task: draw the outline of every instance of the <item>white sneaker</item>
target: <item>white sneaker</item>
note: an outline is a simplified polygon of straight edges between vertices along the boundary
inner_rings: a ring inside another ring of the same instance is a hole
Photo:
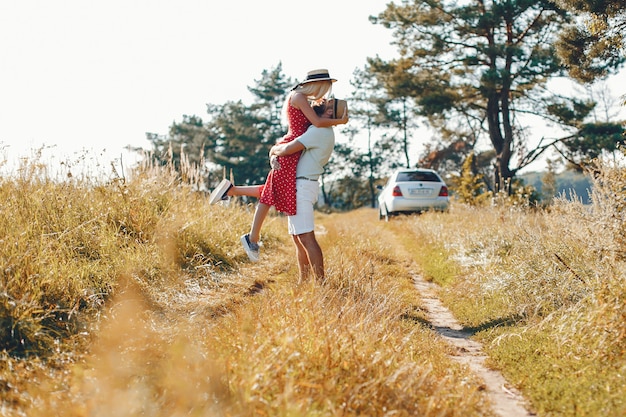
[[[241,241],[244,248],[251,262],[258,262],[259,258],[259,244],[251,242],[249,238],[249,234],[244,234],[246,235],[241,236]]]
[[[227,192],[233,186],[227,179],[223,179],[218,185],[211,193],[209,199],[209,204],[215,204],[220,201],[228,199]]]

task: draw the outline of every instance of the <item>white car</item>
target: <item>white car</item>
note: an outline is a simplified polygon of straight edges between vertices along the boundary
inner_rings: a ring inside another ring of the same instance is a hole
[[[430,210],[447,211],[449,204],[448,188],[437,172],[430,169],[399,169],[392,174],[383,188],[378,198],[379,210],[379,219],[389,220],[390,216],[402,213],[419,213]]]

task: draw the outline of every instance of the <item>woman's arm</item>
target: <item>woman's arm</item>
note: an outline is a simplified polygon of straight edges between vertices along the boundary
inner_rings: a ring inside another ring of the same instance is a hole
[[[291,99],[291,105],[301,110],[303,113],[312,124],[317,127],[329,127],[341,124],[347,123],[348,119],[347,111],[345,111],[342,118],[338,119],[323,118],[318,116],[313,109],[309,103],[305,95],[301,93],[294,93]]]
[[[270,156],[285,156],[290,155],[299,151],[304,150],[304,145],[296,139],[290,142],[276,145],[273,146],[270,151]]]

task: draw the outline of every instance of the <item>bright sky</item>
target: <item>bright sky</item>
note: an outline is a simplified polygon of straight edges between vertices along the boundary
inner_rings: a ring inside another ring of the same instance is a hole
[[[333,88],[336,97],[347,96],[351,90],[349,81],[355,68],[363,68],[367,57],[391,58],[395,50],[390,46],[391,32],[369,22],[368,17],[384,10],[387,0],[318,0],[311,2],[288,0],[106,0],[21,0],[0,2],[0,151],[0,159],[27,155],[43,145],[50,146],[53,157],[63,160],[63,155],[84,154],[85,149],[108,158],[118,158],[126,145],[149,147],[144,132],[166,134],[173,121],[181,121],[184,114],[206,117],[206,103],[220,104],[230,100],[251,101],[247,86],[253,86],[263,71],[273,68],[282,62],[284,75],[302,80],[310,69],[327,68],[338,81]]]
[[[9,0],[0,2],[0,160],[32,155],[32,151],[45,145],[53,160],[68,161],[88,151],[104,165],[123,154],[127,145],[149,148],[145,132],[167,134],[172,123],[186,114],[206,117],[206,103],[221,104],[229,100],[251,100],[247,87],[254,85],[261,73],[282,63],[285,75],[301,80],[310,69],[327,68],[337,81],[332,89],[337,97],[346,97],[351,91],[350,80],[355,69],[363,67],[367,57],[381,56],[386,59],[396,56],[390,31],[369,22],[368,17],[383,11],[388,0],[320,0],[305,2],[294,0],[60,0]],[[620,86],[623,95],[626,76],[612,86]]]

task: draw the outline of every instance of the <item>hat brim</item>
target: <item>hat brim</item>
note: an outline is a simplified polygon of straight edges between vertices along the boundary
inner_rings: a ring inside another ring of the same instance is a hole
[[[327,81],[336,82],[337,80],[333,78],[327,77],[329,78],[321,78],[306,80],[301,82],[300,85],[302,85],[308,83],[316,82],[321,81]]]

